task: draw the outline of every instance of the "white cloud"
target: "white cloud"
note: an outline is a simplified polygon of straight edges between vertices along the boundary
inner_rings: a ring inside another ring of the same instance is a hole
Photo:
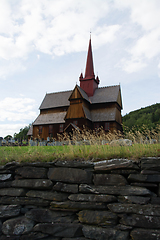
[[[14,133],[19,133],[19,131],[21,128],[25,128],[23,127],[30,125],[26,123],[21,123],[23,124],[0,124],[0,137],[4,137],[3,138],[8,135],[11,135],[13,138]]]
[[[134,36],[134,41],[130,42],[130,46],[126,48],[127,53],[129,53],[128,57],[122,59],[123,67],[124,70],[131,73],[135,71],[138,71],[147,66],[148,59],[152,59],[160,54],[160,19],[159,15],[160,7],[160,0],[140,0],[142,1],[137,0],[131,1],[125,0],[121,1],[117,0],[114,0],[115,6],[116,8],[125,9],[130,9],[130,17],[129,26],[133,29],[135,37]],[[128,38],[131,35],[126,30],[126,36],[128,33]],[[140,32],[138,27],[142,27]],[[124,24],[123,27],[127,27]]]
[[[24,58],[35,49],[44,53],[55,55],[61,55],[76,51],[86,50],[83,39],[85,39],[89,34],[90,29],[93,29],[99,39],[99,44],[105,42],[106,40],[111,41],[114,39],[114,35],[117,30],[117,26],[114,26],[109,29],[105,23],[101,24],[101,27],[98,27],[99,20],[105,17],[109,10],[109,5],[107,2],[100,0],[90,0],[86,1],[76,0],[78,1],[70,0],[44,0],[46,1],[38,0],[25,0],[17,1],[16,4],[9,4],[12,2],[3,0],[1,3],[1,9],[5,8],[5,13],[0,18],[0,22],[3,22],[3,28],[0,28],[0,33],[4,35],[0,35],[0,57],[7,60],[14,58]],[[12,29],[11,33],[8,36],[8,29]],[[10,21],[5,22],[9,17]],[[82,34],[82,38],[78,37]],[[11,11],[16,9],[16,11]]]
[[[0,101],[0,109],[1,115],[0,122],[9,121],[13,121],[13,122],[17,121],[21,122],[22,121],[27,121],[25,120],[32,121],[36,116],[36,112],[33,111],[34,105],[35,105],[35,101],[34,99],[26,98],[12,98],[8,97],[3,100]]]

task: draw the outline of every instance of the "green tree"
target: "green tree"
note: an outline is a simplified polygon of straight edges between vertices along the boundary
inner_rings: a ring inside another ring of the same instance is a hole
[[[20,129],[19,133],[15,133],[14,135],[14,139],[19,139],[20,141],[23,140],[27,140],[28,137],[27,134],[30,127],[30,124],[29,126],[25,126],[25,127]]]

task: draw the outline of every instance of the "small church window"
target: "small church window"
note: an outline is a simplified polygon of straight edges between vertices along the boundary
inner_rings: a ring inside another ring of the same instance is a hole
[[[42,134],[42,131],[43,127],[41,126],[39,126],[39,134]]]
[[[78,125],[78,121],[76,120],[72,122],[74,123],[73,124],[77,126]]]
[[[53,132],[53,125],[49,125],[49,134],[52,134]]]
[[[105,122],[105,131],[108,131],[110,128],[110,123],[109,122]]]
[[[59,128],[59,132],[62,133],[64,128],[64,124],[60,124]]]

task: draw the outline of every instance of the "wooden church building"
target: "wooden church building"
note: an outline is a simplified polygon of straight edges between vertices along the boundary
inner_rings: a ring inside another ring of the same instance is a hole
[[[120,85],[103,87],[98,87],[100,81],[99,80],[98,75],[95,79],[92,52],[91,40],[90,38],[89,45],[86,66],[85,73],[84,78],[82,72],[79,78],[80,86],[76,85],[74,89],[69,91],[56,92],[52,93],[46,94],[40,106],[40,114],[33,123],[31,128],[28,133],[29,136],[33,135],[33,138],[42,138],[46,140],[48,136],[49,137],[57,138],[57,134],[71,131],[75,128],[81,130],[85,125],[85,128],[93,130],[102,127],[106,132],[116,130],[122,131],[122,120],[121,113],[122,105],[121,92]]]

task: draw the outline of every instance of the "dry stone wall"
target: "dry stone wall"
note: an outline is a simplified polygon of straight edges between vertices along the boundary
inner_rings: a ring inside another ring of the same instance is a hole
[[[138,161],[123,159],[114,159],[96,162],[72,161],[56,161],[49,163],[25,163],[21,164],[13,162],[0,167],[0,240],[33,240],[37,239],[46,240],[63,240],[76,239],[82,240],[87,239],[108,240],[143,240],[156,240],[160,239],[160,158],[144,158]]]

